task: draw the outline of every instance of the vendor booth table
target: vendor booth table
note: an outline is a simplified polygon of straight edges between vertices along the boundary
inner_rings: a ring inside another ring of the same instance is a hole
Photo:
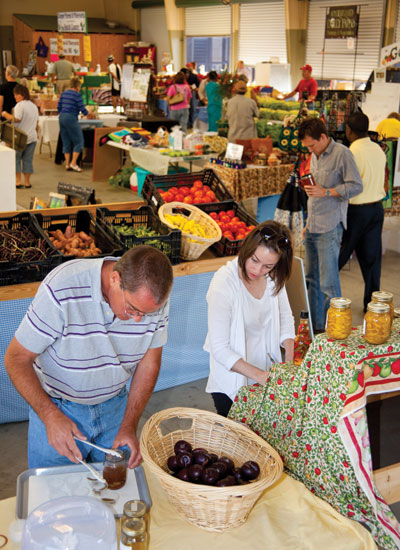
[[[170,505],[165,493],[151,472],[144,467],[152,501],[152,506],[150,510],[149,550],[203,550],[207,548],[214,550],[241,550],[245,548],[250,550],[263,550],[267,547],[276,550],[290,550],[294,548],[302,550],[338,549],[355,550],[377,550],[370,534],[360,525],[347,519],[339,514],[330,506],[313,495],[303,485],[284,474],[277,483],[263,493],[244,524],[236,528],[220,533],[207,532],[188,523],[181,518]],[[16,497],[0,501],[0,534],[8,535],[8,527],[15,518]],[[9,541],[3,548],[9,550],[18,548]],[[120,529],[119,520],[116,519],[117,534]]]

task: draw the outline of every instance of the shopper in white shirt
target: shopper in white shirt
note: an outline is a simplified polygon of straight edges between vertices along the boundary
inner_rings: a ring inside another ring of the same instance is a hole
[[[16,151],[16,189],[27,188],[31,188],[30,180],[30,176],[33,172],[33,161],[34,153],[38,137],[38,121],[39,119],[37,106],[30,100],[29,90],[24,86],[17,84],[13,91],[16,102],[12,115],[3,110],[2,116],[9,120],[14,120],[15,126],[27,134],[27,145],[23,151]],[[21,176],[22,172],[24,175],[24,185],[22,185]]]
[[[124,107],[124,103],[120,95],[121,91],[122,71],[120,65],[114,61],[114,55],[109,55],[106,60],[110,63],[108,66],[108,71],[110,76],[111,84],[111,89],[113,109],[115,112],[117,111],[118,99],[121,103],[122,107]]]
[[[210,371],[206,391],[212,395],[217,412],[223,416],[227,415],[237,392],[242,386],[255,383],[264,384],[268,376],[268,371],[271,363],[281,361],[281,345],[285,351],[285,361],[293,360],[294,338],[294,321],[284,284],[289,279],[293,257],[293,244],[290,232],[286,227],[275,221],[269,220],[259,225],[246,237],[237,257],[218,270],[212,280],[207,294],[208,310],[208,333],[204,349],[210,353]]]

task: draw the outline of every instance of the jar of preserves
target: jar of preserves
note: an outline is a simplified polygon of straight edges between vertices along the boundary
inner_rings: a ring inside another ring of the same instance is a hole
[[[336,297],[330,299],[330,306],[327,313],[326,329],[328,334],[328,337],[332,339],[339,340],[345,339],[350,335],[352,327],[352,318],[351,299],[340,297]]]
[[[147,533],[149,529],[149,519],[145,502],[141,500],[130,500],[125,503],[123,509],[123,518],[133,518],[142,519],[145,521]]]
[[[391,326],[390,308],[389,304],[377,302],[370,302],[367,307],[367,311],[364,317],[363,332],[365,340],[369,343],[377,345],[386,342],[390,336]]]
[[[391,323],[393,323],[394,315],[393,293],[386,291],[374,291],[371,296],[371,300],[372,302],[383,303],[389,304],[390,309]]]
[[[120,549],[123,550],[129,549],[134,550],[148,550],[148,537],[147,537],[145,521],[140,518],[123,518],[121,524]]]
[[[118,450],[119,456],[115,456],[110,454],[106,454],[104,464],[103,472],[103,476],[108,485],[108,488],[112,490],[116,490],[121,488],[125,485],[127,473],[127,470],[124,452]]]

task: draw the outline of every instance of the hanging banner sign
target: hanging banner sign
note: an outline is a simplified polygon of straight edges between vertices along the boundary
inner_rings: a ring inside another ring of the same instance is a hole
[[[92,59],[91,52],[91,46],[90,35],[85,35],[83,38],[84,61],[87,63],[91,63]]]
[[[50,54],[56,54],[63,49],[65,55],[70,56],[80,56],[80,39],[63,39],[60,48],[58,45],[58,38],[50,38]]]
[[[380,66],[389,66],[394,65],[400,63],[400,41],[387,46],[381,49],[380,60]]]
[[[60,33],[64,32],[85,33],[87,32],[87,25],[86,12],[58,12],[57,15],[58,32]]]
[[[325,39],[331,39],[356,38],[358,33],[358,29],[359,15],[357,11],[357,6],[338,6],[329,8],[329,10],[326,16]]]

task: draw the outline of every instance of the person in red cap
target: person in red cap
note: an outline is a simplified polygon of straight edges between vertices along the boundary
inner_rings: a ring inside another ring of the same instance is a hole
[[[318,85],[316,80],[311,77],[312,69],[310,65],[307,64],[301,67],[302,73],[302,78],[295,89],[291,92],[283,96],[283,99],[287,99],[293,97],[298,91],[299,95],[299,101],[302,101],[304,99],[307,104],[314,102],[317,94],[318,89]]]

